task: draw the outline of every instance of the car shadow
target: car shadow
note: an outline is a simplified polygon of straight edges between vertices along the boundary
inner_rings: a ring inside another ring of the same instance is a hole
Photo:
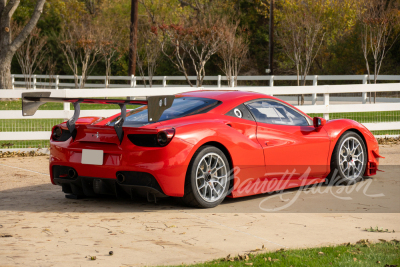
[[[59,186],[55,186],[49,183],[9,189],[0,191],[0,211],[17,211],[40,212],[89,212],[94,213],[101,212],[105,213],[114,212],[122,213],[129,212],[198,212],[202,213],[219,212],[264,212],[258,208],[260,202],[267,200],[270,206],[282,205],[282,198],[289,198],[297,194],[302,196],[302,200],[301,204],[297,203],[290,209],[285,212],[313,212],[317,211],[322,212],[320,201],[325,201],[326,196],[317,196],[318,194],[308,194],[306,192],[314,189],[310,187],[288,189],[276,192],[272,192],[245,197],[237,198],[231,198],[227,197],[220,205],[215,208],[209,209],[200,209],[186,206],[181,202],[180,198],[170,197],[157,199],[156,203],[147,201],[147,199],[139,197],[121,199],[111,196],[90,197],[81,199],[67,199]],[[339,189],[343,185],[330,185],[326,183],[318,184],[324,191],[326,187],[333,187],[327,189]],[[303,207],[309,207],[306,211]]]

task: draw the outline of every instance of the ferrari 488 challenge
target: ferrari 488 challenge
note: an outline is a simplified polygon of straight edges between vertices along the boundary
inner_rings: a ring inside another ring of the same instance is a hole
[[[376,174],[380,156],[377,142],[371,132],[358,122],[346,119],[326,121],[322,118],[312,118],[293,106],[277,98],[259,93],[236,91],[195,91],[172,96],[151,96],[143,100],[126,100],[71,98],[50,98],[50,92],[23,93],[23,116],[33,115],[39,106],[47,102],[71,102],[75,108],[74,116],[67,122],[54,126],[50,140],[50,174],[51,182],[62,187],[62,191],[74,197],[108,195],[125,196],[144,195],[150,201],[169,196],[181,198],[188,205],[204,208],[215,207],[227,197],[240,197],[324,182],[335,174],[344,183],[356,182],[364,177]],[[79,117],[81,103],[119,104],[122,112],[109,118],[93,117]],[[126,110],[126,105],[139,105],[136,109]]]

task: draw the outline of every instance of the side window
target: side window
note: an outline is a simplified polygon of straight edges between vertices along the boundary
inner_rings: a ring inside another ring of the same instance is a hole
[[[254,121],[254,117],[252,115],[249,111],[247,107],[243,104],[240,105],[231,110],[227,113],[224,115],[235,117],[249,120]]]
[[[295,110],[279,102],[270,100],[261,100],[246,104],[249,109],[254,116],[257,122],[267,123],[272,124],[277,124],[299,126],[306,126],[310,125],[307,119],[301,114]]]

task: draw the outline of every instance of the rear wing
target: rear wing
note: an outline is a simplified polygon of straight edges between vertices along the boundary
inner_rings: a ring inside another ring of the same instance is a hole
[[[121,143],[122,142],[123,136],[123,131],[122,127],[126,119],[126,105],[148,105],[148,122],[157,122],[165,110],[171,107],[175,97],[174,95],[169,95],[151,96],[147,97],[147,100],[131,100],[109,99],[79,98],[68,98],[50,97],[51,92],[24,92],[22,95],[22,116],[30,116],[34,115],[40,106],[48,102],[68,102],[74,104],[74,114],[72,118],[67,121],[67,126],[74,140],[76,136],[76,131],[75,124],[79,117],[80,113],[80,103],[95,104],[118,104],[121,109],[121,115],[119,120],[114,123],[114,128]]]

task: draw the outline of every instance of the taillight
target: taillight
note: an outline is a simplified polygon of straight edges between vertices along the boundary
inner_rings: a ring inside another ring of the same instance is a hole
[[[166,146],[172,139],[175,133],[175,130],[173,129],[166,129],[168,130],[164,130],[157,133],[157,141],[160,146]]]
[[[62,135],[62,131],[61,127],[56,126],[56,127],[53,128],[52,137],[52,139],[56,141],[59,140]]]
[[[51,139],[54,141],[59,141],[57,142],[66,141],[71,137],[71,135],[68,129],[63,129],[59,126],[54,126],[52,130]]]
[[[167,129],[161,131],[156,134],[128,134],[128,138],[133,144],[137,146],[148,147],[163,147],[169,144],[174,136],[176,130],[172,129]]]

